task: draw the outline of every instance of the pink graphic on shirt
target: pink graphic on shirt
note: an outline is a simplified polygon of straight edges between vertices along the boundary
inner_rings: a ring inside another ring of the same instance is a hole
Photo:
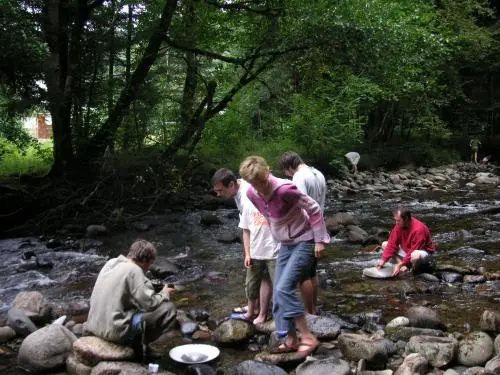
[[[253,219],[254,223],[256,226],[260,226],[269,225],[269,224],[266,218],[258,211],[257,211],[253,213]]]

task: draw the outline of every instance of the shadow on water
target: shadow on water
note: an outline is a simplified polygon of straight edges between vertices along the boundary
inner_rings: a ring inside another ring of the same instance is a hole
[[[214,320],[227,319],[233,307],[245,305],[243,254],[241,243],[222,244],[218,239],[228,233],[238,233],[236,210],[220,209],[216,211],[198,211],[151,216],[143,220],[153,228],[146,232],[129,231],[105,238],[100,246],[90,247],[83,253],[77,249],[51,250],[36,239],[0,240],[0,311],[5,312],[17,293],[22,290],[39,290],[54,303],[77,304],[87,301],[97,274],[108,257],[123,253],[134,239],[141,237],[157,244],[160,256],[167,257],[180,267],[180,274],[165,278],[164,282],[174,282],[180,290],[173,298],[180,309],[206,309]],[[319,262],[318,269],[321,285],[319,300],[322,312],[330,312],[346,317],[359,313],[381,310],[386,321],[403,314],[411,306],[424,304],[436,310],[451,330],[462,331],[465,323],[477,329],[481,313],[486,309],[497,309],[500,301],[500,280],[492,280],[478,284],[430,282],[406,274],[390,280],[369,279],[362,276],[362,269],[376,264],[380,254],[360,252],[361,246],[333,240],[327,250],[327,256]],[[416,216],[429,225],[438,248],[436,259],[439,264],[450,264],[461,267],[485,268],[490,271],[500,271],[500,213],[484,213],[490,207],[500,207],[500,189],[492,188],[485,191],[454,191],[391,193],[382,196],[357,194],[354,198],[327,199],[327,216],[339,211],[351,211],[360,221],[360,226],[368,232],[373,228],[391,229],[393,225],[391,214],[392,209],[400,205],[407,205]],[[225,368],[255,356],[245,344],[243,348],[221,347],[221,354],[212,366]],[[175,363],[168,358],[168,352],[173,346],[191,342],[186,338],[178,337],[163,347],[164,358],[160,363],[162,368],[182,374],[186,366]],[[20,260],[22,254],[28,249],[40,252],[39,258],[54,265],[49,268],[30,268],[31,260]],[[207,227],[200,224],[201,217],[208,214],[215,215],[223,222],[219,225]],[[17,370],[10,367],[8,372],[2,372],[2,366],[11,366],[13,359],[5,355],[0,363],[0,373],[15,374]]]

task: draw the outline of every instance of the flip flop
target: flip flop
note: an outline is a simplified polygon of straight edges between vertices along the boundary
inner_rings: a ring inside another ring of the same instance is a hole
[[[296,352],[298,348],[298,345],[290,346],[286,343],[284,343],[275,348],[270,351],[271,354],[280,354]]]
[[[246,322],[252,325],[255,318],[256,317],[247,317],[245,313],[232,313],[230,317],[230,319],[237,320],[241,320]]]
[[[317,350],[320,345],[319,341],[318,343],[313,344],[303,343],[299,343],[297,347],[296,353],[302,357],[302,356],[305,357],[313,353]],[[305,347],[308,349],[304,350],[299,350],[300,347]]]

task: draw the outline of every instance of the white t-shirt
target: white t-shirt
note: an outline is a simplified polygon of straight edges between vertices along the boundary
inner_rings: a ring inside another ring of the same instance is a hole
[[[250,256],[252,259],[267,260],[277,258],[280,244],[274,240],[267,220],[255,207],[248,198],[243,204],[243,210],[240,216],[240,220],[239,227],[250,232]]]
[[[247,201],[250,202],[246,194],[249,187],[249,183],[242,179],[238,179],[239,184],[239,188],[237,193],[234,198],[236,204],[240,215],[241,216],[243,210],[243,206]]]
[[[326,195],[326,182],[323,174],[319,171],[313,167],[305,165],[301,165],[293,175],[293,181],[294,183],[300,191],[308,195],[316,201],[320,206],[322,212],[324,212],[325,203]]]

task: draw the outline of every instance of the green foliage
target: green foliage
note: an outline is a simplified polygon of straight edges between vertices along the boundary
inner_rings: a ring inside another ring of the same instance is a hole
[[[23,174],[40,175],[45,175],[50,169],[52,161],[52,145],[50,142],[41,144],[35,141],[30,146],[21,149],[15,144],[9,141],[4,138],[0,137],[0,176],[19,176]]]

